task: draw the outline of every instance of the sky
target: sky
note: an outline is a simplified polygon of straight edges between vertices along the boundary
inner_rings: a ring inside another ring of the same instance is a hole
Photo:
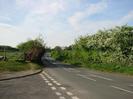
[[[0,45],[7,45],[15,47],[20,43],[30,39],[34,39],[40,35],[42,36],[45,42],[48,47],[62,46],[68,46],[74,43],[75,39],[82,35],[90,34],[90,35],[95,33],[100,29],[106,29],[127,24],[133,26],[133,0],[0,0]]]

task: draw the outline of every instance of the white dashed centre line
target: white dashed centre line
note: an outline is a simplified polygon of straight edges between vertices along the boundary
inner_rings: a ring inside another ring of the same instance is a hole
[[[90,78],[85,75],[80,74],[76,74],[81,77],[92,81],[97,81],[94,79]]]
[[[54,81],[53,77],[51,80]]]
[[[59,86],[62,85],[56,81],[54,81],[52,82]]]
[[[46,78],[42,75],[44,74],[39,74],[42,78]]]
[[[133,94],[133,91],[130,91],[116,86],[109,86],[111,87],[125,92]]]
[[[70,72],[71,72],[71,71],[65,68],[63,68],[65,71]]]
[[[56,90],[56,87],[51,87],[52,90]]]
[[[46,75],[48,75],[45,71],[41,72]]]
[[[60,87],[62,90],[66,90],[66,88],[64,87]]]
[[[66,91],[67,95],[71,96],[74,95],[70,92],[67,92]]]
[[[95,77],[106,80],[112,81],[112,79],[104,77],[98,75],[90,74],[90,76]]]
[[[56,85],[60,86],[61,84],[60,83],[56,83]]]
[[[50,86],[54,85],[52,83],[48,83],[49,87]]]
[[[48,79],[43,79],[46,80]]]
[[[128,85],[132,87],[133,87],[133,85]]]
[[[40,73],[40,75],[43,79],[44,80],[49,82],[42,73],[41,75]]]
[[[52,77],[48,76],[46,76],[50,79],[52,79]]]
[[[57,83],[58,82],[54,80],[53,83]]]
[[[71,70],[74,72],[79,72],[81,71],[71,68],[68,69]]]
[[[64,91],[67,89],[65,87],[59,87],[61,84],[52,78],[51,76],[48,75],[46,72],[43,71],[43,74],[40,74],[41,77],[43,78],[43,80],[45,80],[45,81],[48,84],[48,86],[51,86],[51,88],[52,90],[57,90],[57,88],[53,86],[53,84],[52,83],[50,83],[50,81],[47,78],[49,78],[53,83],[55,83],[56,85],[58,85],[58,88],[60,88],[61,90],[64,90]],[[65,93],[69,96],[71,96],[72,99],[80,99],[77,96],[73,96],[73,93],[70,92],[69,91]],[[67,99],[62,95],[63,94],[57,91],[57,92],[54,93],[56,94],[57,96],[59,96],[59,99]],[[45,74],[46,75],[46,77],[43,74]],[[46,78],[46,77],[48,77]]]
[[[59,92],[55,92],[57,96],[60,96],[63,95]]]

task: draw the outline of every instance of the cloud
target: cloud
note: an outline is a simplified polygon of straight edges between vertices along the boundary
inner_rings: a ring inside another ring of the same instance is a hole
[[[38,36],[39,34],[38,35],[36,31],[36,33],[27,29],[26,31],[26,28],[19,26],[9,25],[11,24],[0,23],[0,36],[1,34],[0,39],[0,45],[10,45],[15,47],[17,45],[22,42],[28,40],[26,39],[31,39],[32,37],[32,39]]]
[[[65,46],[71,43],[71,42],[74,37],[72,33],[71,35],[71,32],[67,22],[64,17],[59,17],[63,14],[66,15],[67,10],[71,11],[73,11],[69,8],[74,5],[70,3],[71,0],[66,1],[62,0],[24,0],[16,0],[16,9],[20,12],[24,13],[24,17],[23,15],[22,18],[21,22],[17,23],[16,27],[17,28],[13,30],[15,31],[11,31],[7,28],[3,30],[5,34],[4,35],[3,34],[4,38],[8,39],[8,37],[4,36],[5,35],[12,34],[10,39],[9,39],[10,43],[10,44],[14,45],[14,44],[10,42],[21,42],[25,40],[30,37],[30,38],[34,38],[40,34],[41,33],[43,34],[45,41],[46,42],[48,46],[53,46],[53,47],[57,45]],[[77,2],[76,0],[71,2],[73,2],[73,3]],[[9,31],[10,32],[5,32],[5,31]],[[16,40],[16,41],[13,40],[17,39]],[[18,39],[15,38],[17,37]],[[1,31],[0,33],[2,33]],[[4,39],[3,41],[5,41]],[[18,16],[19,18],[19,15]],[[61,18],[63,19],[60,19]],[[16,39],[13,39],[14,38]]]
[[[70,17],[69,18],[68,20],[69,22],[77,32],[78,31],[80,30],[79,25],[81,22],[82,24],[83,19],[87,17],[91,17],[90,16],[101,12],[105,9],[107,8],[107,2],[105,0],[101,0],[103,1],[94,4],[90,4],[84,11],[79,11],[75,13],[73,13],[75,14]]]
[[[64,1],[62,0],[49,0],[51,1],[47,0],[36,0],[38,1],[34,0],[16,0],[16,5],[20,8],[28,10],[30,13],[37,14],[56,14],[61,11],[65,10],[66,5]]]
[[[119,17],[119,20],[111,19],[105,16],[104,15],[109,13],[106,13],[110,8],[108,3],[107,0],[102,0],[98,2],[93,3],[89,3],[91,2],[87,0],[15,0],[16,2],[13,7],[14,10],[11,9],[11,13],[8,17],[0,16],[0,35],[1,33],[0,40],[0,44],[7,44],[15,46],[15,45],[26,40],[30,37],[30,38],[34,38],[38,36],[41,32],[44,37],[44,39],[48,46],[53,47],[57,45],[65,46],[73,43],[75,38],[88,33],[94,33],[98,30],[100,29],[113,27],[113,26],[125,24],[133,20],[133,11],[128,12],[128,13],[123,16]],[[95,19],[100,18],[96,15],[103,15],[103,17],[106,17],[106,19],[98,20],[92,20],[93,16]],[[119,9],[117,10],[122,10],[118,7]],[[113,17],[115,16],[112,13]],[[1,21],[1,20],[5,20],[6,21]]]
[[[16,27],[12,25],[4,23],[0,23],[0,27],[7,28],[11,28],[15,29]]]
[[[0,45],[8,45],[9,44],[10,46],[11,42],[13,45],[15,42],[14,43],[16,35],[18,35],[16,31],[16,27],[8,24],[4,24],[0,23],[0,35],[3,35],[1,36],[0,37]]]
[[[131,11],[121,19],[121,23],[120,21],[121,25],[123,22],[124,24],[130,22],[128,21],[133,21],[133,10]]]
[[[0,21],[11,21],[11,18],[4,16],[0,16]]]
[[[64,10],[68,7],[66,7],[66,2],[63,1],[65,0],[36,0],[38,1],[34,0],[16,0],[16,4],[19,8],[20,9],[25,10],[23,9],[27,9],[28,11],[28,12],[25,16],[23,21],[19,24],[18,23],[18,28],[23,31],[24,30],[28,31],[26,32],[30,32],[34,34],[35,34],[36,31],[36,34],[41,31],[45,31],[49,29],[50,30],[54,23],[60,23],[55,20],[59,20],[57,19],[57,15],[59,15],[59,12],[66,11]]]
[[[52,44],[54,41],[55,43],[56,39],[62,38],[58,36],[57,35],[55,40],[54,38],[55,38],[54,34],[60,31],[57,29],[61,28],[56,25],[63,23],[59,21],[55,21],[57,20],[56,15],[60,12],[65,11],[66,7],[66,2],[65,4],[64,0],[27,0],[16,0],[16,2],[15,11],[24,12],[24,16],[23,14],[21,21],[16,23],[16,18],[14,21],[13,17],[11,20],[10,17],[0,16],[0,45],[3,44],[7,45],[16,46],[17,44],[26,40],[29,38],[35,38],[41,33],[43,33],[44,36],[47,35],[47,40],[44,40],[49,43],[50,40]],[[17,18],[21,17],[19,15],[19,14],[16,13]],[[10,22],[6,22],[8,21],[12,21],[12,23]],[[14,25],[11,24],[13,23]],[[62,36],[63,39],[63,34]]]
[[[90,4],[87,8],[82,11],[76,11],[73,15],[68,18],[68,21],[73,29],[77,34],[77,35],[81,35],[81,34],[83,35],[89,33],[91,34],[94,33],[100,29],[107,28],[105,29],[111,28],[117,26],[126,24],[133,20],[133,11],[130,11],[125,15],[119,18],[119,20],[108,19],[100,20],[94,21],[96,20],[91,20],[90,16],[91,18],[91,16],[96,14],[101,13],[108,8],[108,4],[105,0],[101,0],[103,1],[94,4]]]
[[[23,41],[27,38],[29,37],[34,38],[40,34],[41,33],[43,33],[43,35],[46,39],[44,40],[49,44],[53,46],[55,43],[55,42],[58,38],[58,41],[61,37],[63,38],[60,33],[61,33],[60,28],[58,25],[63,26],[63,22],[61,22],[61,20],[57,18],[59,14],[67,9],[67,3],[62,0],[30,0],[16,0],[17,9],[22,10],[22,11],[26,10],[27,12],[22,22],[21,23],[17,25],[17,31],[20,35],[19,36],[23,37]],[[54,36],[58,31],[58,36]],[[53,43],[54,43],[54,44],[50,44]],[[45,37],[46,36],[48,37]],[[22,38],[21,39],[22,41]]]

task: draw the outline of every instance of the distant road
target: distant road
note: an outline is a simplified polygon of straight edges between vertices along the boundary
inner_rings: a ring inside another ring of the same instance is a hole
[[[75,68],[69,65],[58,63],[60,62],[56,62],[48,63],[50,62],[45,62],[45,67],[42,73],[35,75],[19,79],[15,79],[7,81],[1,81],[0,84],[0,99],[133,99],[133,77],[121,76],[123,75],[116,74],[97,72],[82,68]]]

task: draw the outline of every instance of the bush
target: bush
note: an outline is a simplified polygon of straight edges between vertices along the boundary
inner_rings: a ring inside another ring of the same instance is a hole
[[[93,64],[93,65],[88,67],[92,68],[90,67],[97,69],[110,70],[115,71],[124,72],[124,69],[129,68],[129,66],[133,67],[133,27],[125,25],[124,26],[116,27],[112,29],[106,30],[99,30],[96,34],[92,35],[88,35],[79,37],[75,42],[76,43],[67,48],[61,50],[53,49],[52,54],[52,55],[55,59],[71,63],[72,64],[85,65],[89,66],[86,64]],[[99,64],[101,65],[98,65]],[[106,64],[108,65],[105,65]]]
[[[45,45],[43,39],[39,38],[38,38],[34,40],[29,40],[26,42],[19,44],[18,47],[20,51],[24,52],[24,60],[29,61],[35,62],[39,62],[40,63],[41,62],[41,58],[44,54],[45,50]]]

